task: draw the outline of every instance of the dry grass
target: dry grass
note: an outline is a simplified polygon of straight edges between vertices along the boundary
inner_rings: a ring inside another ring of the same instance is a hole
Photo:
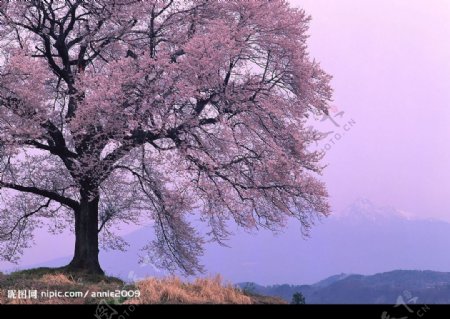
[[[0,304],[96,304],[103,300],[111,304],[236,304],[263,304],[286,303],[282,300],[277,298],[254,295],[247,295],[239,289],[229,284],[224,283],[219,275],[213,278],[199,278],[191,283],[185,282],[175,277],[170,277],[162,279],[150,278],[140,281],[132,285],[127,285],[119,279],[112,277],[85,277],[78,274],[62,273],[58,270],[42,268],[18,272],[7,275],[0,274]],[[140,290],[140,298],[95,298],[91,296],[92,292],[116,291],[114,290]],[[86,298],[82,297],[77,298],[63,297],[50,298],[39,295],[43,291],[78,292],[90,291]],[[38,299],[12,299],[7,297],[8,290],[38,290]]]
[[[74,283],[72,279],[71,281],[66,275],[62,274],[45,274],[38,280],[41,282],[48,285],[61,285],[72,284]]]
[[[251,297],[244,295],[242,291],[229,284],[224,284],[220,276],[217,276],[213,278],[197,279],[192,283],[186,283],[175,277],[163,278],[165,279],[149,278],[141,281],[136,284],[141,293],[141,298],[134,298],[126,301],[126,303],[137,304],[228,304],[252,304]]]

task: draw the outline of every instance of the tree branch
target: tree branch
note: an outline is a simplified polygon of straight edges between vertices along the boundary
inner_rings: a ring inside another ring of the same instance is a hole
[[[80,204],[76,201],[70,198],[68,198],[57,193],[51,191],[40,189],[36,187],[24,186],[11,183],[0,181],[0,189],[3,187],[23,192],[27,193],[31,193],[37,195],[45,197],[60,203],[75,210],[77,210]]]
[[[41,205],[36,209],[28,213],[26,213],[18,219],[14,225],[9,232],[2,234],[0,234],[0,238],[4,239],[5,238],[12,235],[13,233],[17,228],[22,220],[26,219],[39,212],[43,209],[46,208],[48,208],[51,202],[51,199],[48,199],[46,203]]]

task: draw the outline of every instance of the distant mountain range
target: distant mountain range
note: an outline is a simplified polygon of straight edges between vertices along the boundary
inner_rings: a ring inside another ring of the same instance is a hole
[[[225,280],[233,283],[244,282],[255,282],[265,286],[281,283],[310,285],[322,279],[341,273],[367,275],[386,272],[396,269],[416,269],[446,272],[450,270],[450,223],[442,221],[433,220],[413,219],[412,215],[394,208],[377,205],[366,199],[359,199],[343,211],[324,219],[313,226],[309,238],[302,238],[298,223],[294,221],[290,223],[285,231],[275,236],[270,232],[263,230],[250,234],[233,227],[229,230],[236,232],[227,243],[229,247],[223,247],[216,244],[207,244],[202,260],[209,275],[221,274]],[[126,279],[140,278],[148,276],[165,276],[169,273],[150,264],[142,265],[138,264],[140,248],[153,238],[153,231],[150,226],[131,233],[124,238],[131,244],[127,252],[109,251],[102,251],[100,257],[102,266],[108,274]],[[55,255],[54,259],[46,262],[21,265],[21,269],[39,266],[61,266],[70,261],[70,255],[73,249],[70,243],[67,249],[67,255]],[[36,249],[46,249],[37,245]]]
[[[250,292],[263,295],[280,297],[289,302],[292,300],[292,295],[297,292],[301,292],[305,296],[306,304],[395,304],[403,302],[408,303],[431,304],[450,304],[450,273],[446,272],[403,270],[397,270],[395,271],[381,273],[369,276],[343,274],[332,276],[313,285],[279,285],[263,286],[253,283],[246,282],[238,284],[238,286]]]

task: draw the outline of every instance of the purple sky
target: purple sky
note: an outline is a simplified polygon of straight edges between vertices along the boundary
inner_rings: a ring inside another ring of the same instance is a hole
[[[329,164],[324,177],[332,197],[333,209],[339,210],[358,197],[365,197],[380,203],[394,206],[424,217],[442,218],[450,222],[450,3],[445,0],[367,0],[363,1],[347,0],[291,0],[292,4],[302,7],[312,16],[309,45],[311,53],[334,78],[332,83],[335,90],[335,106],[346,113],[341,120],[342,125],[352,118],[356,123],[328,152],[326,160]]]
[[[334,104],[338,113],[344,111],[343,117],[335,118],[340,127],[336,127],[330,120],[322,124],[328,130],[338,133],[344,135],[329,150],[325,159],[329,164],[324,175],[331,197],[331,203],[334,211],[339,211],[357,198],[364,197],[378,203],[403,209],[424,218],[438,218],[450,221],[450,22],[450,3],[446,0],[361,0],[292,0],[293,5],[299,5],[312,15],[309,44],[311,55],[321,62],[324,69],[334,76],[332,84],[335,89]],[[50,235],[38,234],[36,249],[28,250],[21,264],[35,263],[71,254],[73,238],[66,235],[57,238]],[[346,132],[342,126],[353,120],[355,124]]]

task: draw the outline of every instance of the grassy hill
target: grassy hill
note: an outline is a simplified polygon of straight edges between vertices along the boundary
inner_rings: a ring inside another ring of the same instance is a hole
[[[8,275],[0,274],[0,304],[96,304],[102,302],[110,304],[250,304],[263,304],[286,303],[280,298],[249,294],[230,284],[225,284],[219,276],[212,278],[199,278],[190,283],[182,281],[175,277],[161,279],[149,278],[129,285],[118,278],[102,276],[88,276],[81,274],[65,273],[57,269],[39,268],[12,273]],[[36,291],[37,298],[33,298],[33,291]],[[58,293],[63,295],[57,296]]]

